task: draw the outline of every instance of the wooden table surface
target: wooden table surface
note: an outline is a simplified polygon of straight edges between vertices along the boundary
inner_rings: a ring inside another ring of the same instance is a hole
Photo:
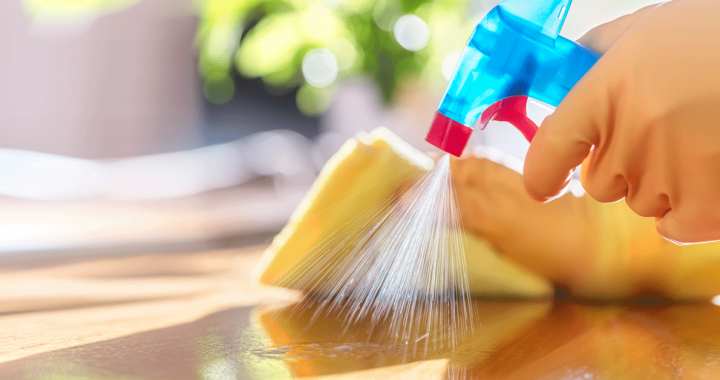
[[[427,349],[412,342],[406,345],[379,335],[368,336],[368,324],[360,323],[344,332],[336,316],[324,314],[312,323],[313,303],[302,309],[294,307],[299,295],[252,285],[248,276],[264,247],[199,252],[143,254],[125,256],[17,261],[0,265],[0,379],[283,379],[292,377],[358,379],[720,379],[720,307],[702,304],[683,304],[650,308],[625,305],[596,305],[565,302],[476,301],[476,330],[461,337],[456,348]]]

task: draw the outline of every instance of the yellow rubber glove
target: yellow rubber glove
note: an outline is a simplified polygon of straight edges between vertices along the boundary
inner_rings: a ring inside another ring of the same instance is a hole
[[[709,299],[720,293],[720,243],[679,246],[662,239],[655,231],[653,221],[636,215],[623,203],[600,204],[588,196],[578,198],[568,194],[551,203],[538,204],[525,191],[521,174],[484,158],[470,157],[450,162],[468,245],[465,251],[470,290],[474,296],[544,297],[552,294],[548,281],[566,286],[577,296],[599,298],[624,298],[648,291],[676,299]],[[315,282],[297,281],[302,272],[297,272],[324,252],[314,248],[336,235],[351,236],[363,232],[353,228],[354,222],[370,208],[390,202],[399,187],[432,167],[432,161],[387,130],[378,128],[372,135],[361,135],[351,140],[329,161],[316,182],[287,225],[267,250],[255,273],[262,284],[293,288],[306,292],[323,292],[327,272],[335,270],[332,265],[311,274]],[[342,256],[347,250],[339,249],[330,253]]]
[[[500,253],[545,278],[569,289],[575,296],[595,298],[623,298],[649,293],[675,299],[710,299],[720,293],[720,243],[680,246],[665,240],[655,232],[653,220],[637,216],[623,203],[601,204],[586,195],[581,197],[566,194],[551,202],[542,204],[535,201],[525,192],[522,175],[498,163],[475,155],[451,161],[451,168],[464,227],[467,231],[487,239]]]
[[[665,237],[677,242],[700,242],[720,239],[720,68],[720,0],[676,0],[650,7],[596,28],[581,39],[581,43],[605,54],[568,95],[553,114],[544,121],[529,149],[524,171],[526,189],[534,198],[545,201],[557,195],[567,183],[571,171],[584,160],[581,176],[584,187],[591,196],[601,202],[612,202],[625,198],[629,207],[640,216],[655,217],[657,230]]]

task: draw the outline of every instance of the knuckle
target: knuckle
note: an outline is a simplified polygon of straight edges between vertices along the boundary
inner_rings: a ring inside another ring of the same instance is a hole
[[[666,215],[658,220],[656,222],[656,229],[659,234],[665,239],[677,244],[688,243],[690,242],[686,233],[680,229],[677,228],[676,224],[672,222],[670,217]]]
[[[638,197],[626,197],[625,199],[626,203],[631,210],[638,215],[644,217],[658,217],[663,214],[658,215],[657,211],[658,207],[657,205],[653,205],[652,202]]]
[[[630,191],[625,200],[630,209],[642,217],[661,217],[671,210],[667,195],[650,196],[642,195]]]
[[[544,187],[540,186],[537,182],[532,180],[531,178],[525,177],[524,180],[525,189],[529,196],[535,200],[540,201],[545,201],[549,198],[555,195],[547,191]]]
[[[716,217],[710,217],[706,215],[684,214],[681,216],[673,210],[656,219],[656,229],[661,236],[668,240],[677,244],[685,244],[709,242],[720,240],[720,229],[716,227],[720,224],[720,218]]]
[[[540,201],[543,201],[550,197],[557,195],[559,191],[555,190],[558,186],[552,182],[548,175],[544,173],[544,169],[537,167],[537,165],[528,164],[526,160],[526,164],[523,171],[523,181],[526,192],[533,198]]]
[[[593,198],[602,203],[610,203],[618,201],[624,198],[627,193],[627,183],[621,175],[604,175],[600,173],[592,172],[587,172],[581,177],[581,182],[586,192]]]

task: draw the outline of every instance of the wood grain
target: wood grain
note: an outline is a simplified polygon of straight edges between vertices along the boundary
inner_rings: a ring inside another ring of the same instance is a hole
[[[637,305],[476,300],[476,329],[460,338],[453,349],[444,340],[429,341],[422,336],[406,345],[383,333],[384,326],[361,321],[346,330],[338,314],[314,315],[317,303],[290,292],[258,287],[248,278],[264,246],[244,249],[214,250],[190,253],[145,254],[121,257],[88,257],[81,260],[0,268],[0,379],[68,378],[177,380],[234,378],[271,380],[292,378],[337,379],[719,379],[720,370],[720,307],[709,304],[678,304],[661,307],[641,307]]]
[[[256,305],[271,295],[280,293],[261,289],[250,282],[249,273],[262,251],[262,247],[245,249],[214,251],[197,254],[155,254],[113,258],[99,258],[35,269],[7,270],[0,278],[0,362],[21,358],[26,356],[188,322],[216,311],[239,306]]]

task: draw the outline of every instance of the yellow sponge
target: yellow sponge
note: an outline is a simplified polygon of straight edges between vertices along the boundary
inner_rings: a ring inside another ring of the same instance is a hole
[[[328,162],[304,199],[294,212],[285,228],[278,234],[264,254],[255,272],[259,283],[283,287],[291,287],[303,291],[323,289],[327,284],[294,281],[300,272],[297,268],[305,268],[322,250],[312,249],[320,244],[325,244],[330,236],[352,236],[361,233],[357,227],[371,221],[379,214],[366,212],[373,207],[386,207],[390,202],[398,186],[432,169],[434,163],[428,156],[418,151],[385,128],[378,128],[370,134],[362,133],[346,142]],[[502,257],[483,240],[466,232],[467,245],[465,250],[470,288],[472,295],[506,297],[545,297],[552,295],[552,286],[546,281]],[[345,250],[333,249],[333,254],[341,256]],[[327,276],[317,275],[317,281],[323,281]],[[331,265],[324,270],[333,271]]]

